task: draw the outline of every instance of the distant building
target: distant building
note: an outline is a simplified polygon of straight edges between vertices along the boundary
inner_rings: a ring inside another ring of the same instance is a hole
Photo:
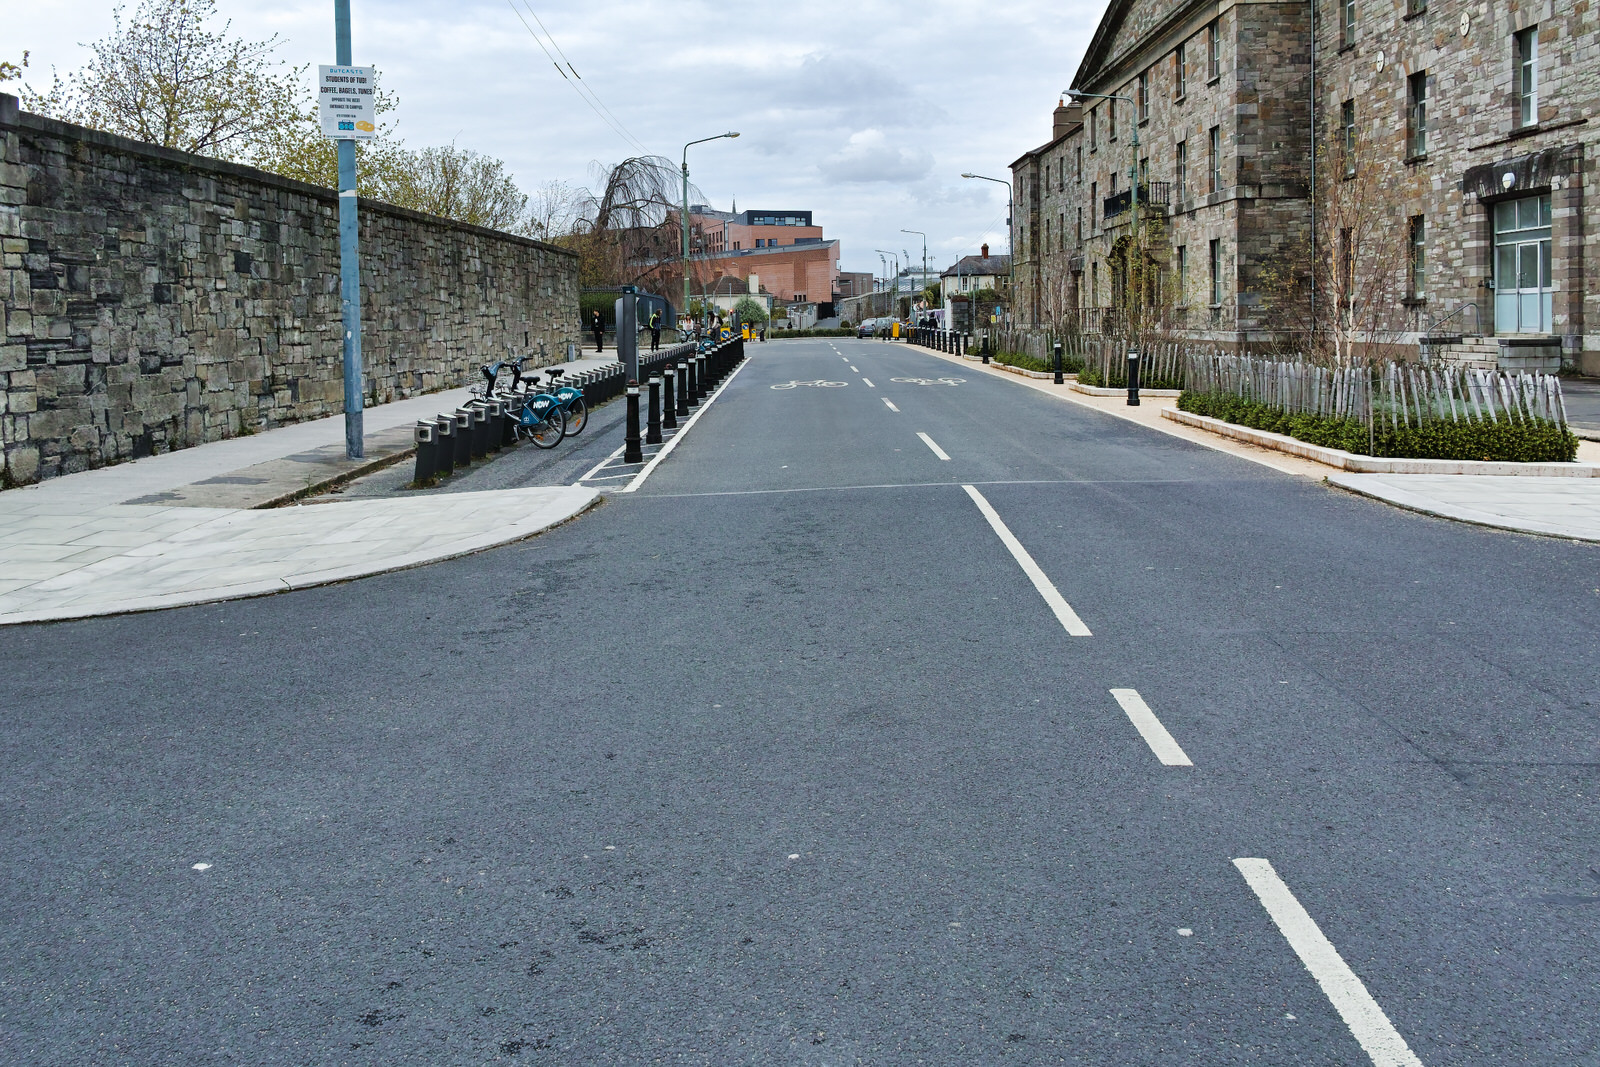
[[[836,296],[841,299],[863,295],[874,291],[875,283],[875,276],[870,272],[839,272]]]
[[[1011,257],[1007,255],[990,255],[989,246],[985,244],[980,247],[980,255],[963,257],[940,275],[939,281],[941,289],[943,306],[948,309],[954,297],[965,296],[982,289],[998,290],[1007,277],[1011,266]]]
[[[822,227],[814,225],[811,211],[789,210],[752,210],[725,213],[703,204],[690,206],[692,273],[703,280],[725,275],[741,278],[756,274],[762,286],[781,302],[813,302],[831,306],[838,288],[840,247],[838,240],[824,238]]]

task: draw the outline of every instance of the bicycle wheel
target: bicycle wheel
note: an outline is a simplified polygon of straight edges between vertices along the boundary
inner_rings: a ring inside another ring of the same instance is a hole
[[[583,396],[576,396],[565,410],[567,427],[566,433],[573,436],[581,434],[587,423],[588,410]]]
[[[544,449],[554,448],[566,435],[566,419],[564,411],[560,408],[553,406],[544,418],[529,427],[529,436],[537,447]]]

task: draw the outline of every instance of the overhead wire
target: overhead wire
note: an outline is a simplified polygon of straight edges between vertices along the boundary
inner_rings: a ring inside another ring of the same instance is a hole
[[[532,6],[530,0],[522,0],[523,5],[539,26],[571,73],[585,88],[602,110],[614,120],[616,124],[641,151],[649,154],[648,148],[631,133],[623,122],[615,116],[595,91],[582,78],[562,49],[554,36],[543,23]]]
[[[625,142],[643,151],[647,151],[636,140],[598,108],[595,101],[591,101],[586,93],[587,86],[580,86],[560,65],[540,37],[527,22],[512,0],[507,0],[508,5],[525,27],[566,83],[571,87],[594,113]]]

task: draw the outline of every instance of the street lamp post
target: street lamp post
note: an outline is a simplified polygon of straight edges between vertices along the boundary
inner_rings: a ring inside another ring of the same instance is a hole
[[[890,318],[895,318],[897,314],[899,283],[899,258],[897,253],[888,250],[874,249],[881,255],[886,256],[893,265],[893,277],[894,285],[890,308]]]
[[[693,145],[726,138],[737,138],[740,133],[731,131],[723,134],[688,142],[683,148],[681,173],[682,177],[682,210],[681,221],[683,285],[683,306],[680,310],[680,318],[687,315],[690,299],[689,244],[687,148]]]
[[[1070,89],[1063,91],[1065,95],[1075,98],[1095,98],[1128,103],[1134,111],[1133,120],[1129,125],[1131,131],[1130,148],[1132,155],[1129,169],[1131,197],[1131,229],[1136,250],[1140,226],[1138,157],[1139,141],[1139,125],[1136,101],[1128,97],[1114,94],[1089,93]]]
[[[1008,289],[1007,298],[1008,302],[1014,299],[1014,275],[1015,253],[1013,214],[1014,206],[1012,183],[1007,181],[964,171],[961,176],[967,179],[983,180],[1004,185],[1008,192],[1008,215],[1007,219],[1008,235]]]
[[[927,262],[927,255],[926,234],[920,231],[901,228],[901,232],[906,233],[914,234],[922,237],[923,241],[922,255],[923,269],[921,280],[926,288]]]

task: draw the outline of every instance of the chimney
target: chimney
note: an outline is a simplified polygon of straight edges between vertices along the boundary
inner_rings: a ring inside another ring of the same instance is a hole
[[[981,244],[981,257],[985,259],[989,258],[989,247],[987,243]]]
[[[1065,105],[1063,100],[1058,99],[1058,104],[1053,113],[1052,141],[1059,139],[1077,125],[1081,125],[1081,106],[1075,102],[1072,106]]]

